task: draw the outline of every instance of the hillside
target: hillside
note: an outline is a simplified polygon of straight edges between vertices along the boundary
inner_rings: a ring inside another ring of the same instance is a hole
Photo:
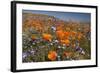
[[[34,29],[35,29],[40,32],[44,32],[47,31],[48,32],[51,26],[56,26],[56,27],[61,25],[62,27],[65,23],[66,25],[66,22],[62,20],[59,20],[59,19],[52,16],[50,16],[42,14],[35,14],[27,13],[23,13],[23,30],[24,32],[26,28],[30,28],[30,27]]]

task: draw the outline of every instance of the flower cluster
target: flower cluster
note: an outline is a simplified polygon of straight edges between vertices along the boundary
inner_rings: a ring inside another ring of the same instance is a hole
[[[90,43],[91,39],[90,41],[90,30],[86,30],[90,28],[85,26],[87,25],[76,24],[78,25],[74,24],[66,24],[66,26],[59,25],[53,26],[54,25],[50,26],[49,27],[48,31],[38,32],[40,31],[33,29],[35,28],[30,28],[29,27],[29,31],[25,32],[23,32],[23,52],[22,54],[23,62],[37,62],[52,61],[56,61],[73,60],[79,60],[90,59],[90,49],[91,51]],[[42,27],[41,25],[41,30],[43,30]],[[81,28],[84,27],[86,28]],[[31,32],[30,30],[31,29]]]

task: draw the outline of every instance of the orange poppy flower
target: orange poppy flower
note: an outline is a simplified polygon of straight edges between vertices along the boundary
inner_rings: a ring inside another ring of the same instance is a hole
[[[78,40],[80,40],[82,37],[83,36],[82,33],[78,33],[78,34],[77,38],[78,36]]]
[[[64,39],[66,40],[61,40],[62,45],[63,44],[66,44],[66,46],[69,46],[70,42],[68,39]]]
[[[64,37],[64,31],[60,30],[56,31],[56,34],[59,39],[63,39]]]
[[[66,56],[71,56],[72,54],[72,52],[64,52],[63,55]]]
[[[44,32],[43,36],[43,39],[47,41],[51,41],[52,37],[53,36],[49,34],[45,34]]]
[[[76,36],[77,32],[73,31],[71,33],[72,36]]]
[[[64,33],[65,36],[64,36],[67,40],[70,36],[70,32],[64,32]]]
[[[65,35],[69,36],[70,34],[70,32],[65,32],[64,31]]]
[[[52,61],[56,60],[57,54],[55,51],[50,51],[48,54],[48,59]]]

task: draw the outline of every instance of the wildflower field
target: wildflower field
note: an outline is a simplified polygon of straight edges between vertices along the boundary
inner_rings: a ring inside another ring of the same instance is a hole
[[[71,20],[67,21],[62,20],[53,16],[48,15],[44,14],[28,13],[22,13],[23,17],[22,30],[22,59],[23,63],[32,62],[38,62],[55,61],[63,61],[80,60],[84,60],[91,59],[91,30],[90,28],[91,26],[89,22],[88,23],[84,22],[80,22]]]

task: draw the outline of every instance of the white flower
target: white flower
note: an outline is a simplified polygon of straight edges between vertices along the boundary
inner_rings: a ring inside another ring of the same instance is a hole
[[[55,31],[56,31],[56,27],[52,26],[51,29]]]
[[[68,56],[65,58],[69,59],[71,57]]]
[[[60,58],[59,54],[57,57]]]
[[[33,56],[35,53],[35,52],[36,51],[32,50],[30,51]]]
[[[27,53],[22,53],[22,57],[23,59],[27,57]]]
[[[57,43],[60,41],[56,40],[53,42]]]
[[[28,37],[28,41],[31,41],[30,37],[29,39]]]
[[[53,45],[53,43],[50,43],[50,45]]]
[[[32,44],[35,45],[34,41]]]
[[[64,49],[67,48],[63,46],[62,48]]]
[[[58,61],[60,61],[61,60],[59,55],[56,57],[58,57]]]
[[[80,52],[84,55],[85,55],[85,52],[84,51]]]
[[[61,48],[61,46],[58,46],[58,48]]]
[[[29,46],[32,48],[34,46]]]

